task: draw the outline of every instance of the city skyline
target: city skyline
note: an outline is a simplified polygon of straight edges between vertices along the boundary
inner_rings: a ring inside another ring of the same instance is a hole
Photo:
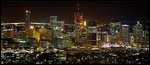
[[[122,1],[124,2],[118,1],[1,1],[1,12],[1,64],[149,64],[149,15],[149,11],[148,2],[140,1]]]
[[[63,20],[67,23],[73,23],[73,15],[75,11],[76,11],[75,6],[77,3],[76,1],[2,1],[1,4],[1,22],[16,22],[25,21],[25,12],[23,12],[27,9],[31,10],[31,21],[36,22],[49,22],[49,16],[58,16],[58,20]],[[99,22],[108,22],[112,19],[110,18],[118,18],[122,20],[135,20],[133,21],[140,20],[149,20],[149,11],[148,2],[140,1],[104,1],[79,1],[81,13],[82,11],[83,13],[84,20],[99,20]]]

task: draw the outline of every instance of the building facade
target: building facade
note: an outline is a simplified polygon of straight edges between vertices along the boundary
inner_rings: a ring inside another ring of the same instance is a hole
[[[119,20],[114,20],[116,21],[113,21],[109,24],[111,37],[111,41],[120,40],[121,40],[121,30],[122,32],[121,28],[122,30],[121,26],[122,28],[121,23]]]
[[[122,27],[122,32],[121,30],[122,34],[122,40],[125,42],[129,42],[129,25],[125,24],[123,24]]]
[[[143,42],[143,25],[139,23],[141,22],[137,21],[137,23],[134,27],[133,30],[133,34],[135,38],[135,42],[139,43]]]
[[[88,43],[94,45],[95,45],[97,41],[96,42],[97,38],[97,21],[95,20],[91,21],[87,21],[87,25],[88,31],[87,32],[88,34],[87,35]]]

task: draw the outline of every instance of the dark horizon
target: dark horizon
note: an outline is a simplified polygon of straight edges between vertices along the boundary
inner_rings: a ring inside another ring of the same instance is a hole
[[[31,10],[31,21],[38,22],[49,22],[49,16],[58,16],[58,20],[63,20],[67,23],[73,23],[73,18],[75,10],[76,1],[8,1],[1,1],[1,22],[17,22],[24,21],[25,19],[25,12],[23,12],[27,9]],[[80,6],[80,10],[83,12],[84,16],[84,20],[99,20],[100,23],[104,22],[108,22],[112,19],[110,18],[118,18],[122,20],[135,20],[133,21],[140,20],[149,20],[149,3],[144,1],[108,1],[79,1]]]

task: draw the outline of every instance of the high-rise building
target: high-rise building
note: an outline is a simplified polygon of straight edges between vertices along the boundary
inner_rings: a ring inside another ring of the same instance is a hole
[[[75,43],[78,45],[83,45],[84,42],[86,44],[87,35],[85,31],[86,31],[86,22],[84,20],[83,15],[83,11],[82,13],[80,9],[80,5],[78,2],[75,7],[74,17],[75,29],[75,36],[76,34]]]
[[[64,21],[57,21],[57,25],[55,29],[54,28],[55,32],[54,34],[56,34],[55,37],[56,35],[56,40],[58,45],[57,46],[57,47],[62,48],[64,47],[64,38],[63,40],[64,37],[63,32],[62,34],[64,27]]]
[[[30,46],[29,42],[28,44],[29,40],[29,35],[28,35],[31,22],[30,19],[31,21],[30,16],[31,11],[29,10],[25,10],[25,23],[24,27],[25,25],[24,29],[25,27],[25,32],[27,32],[23,35],[26,35],[25,39],[27,47],[31,47]]]
[[[31,22],[30,19],[30,15],[31,11],[29,10],[25,10],[25,28],[26,34],[28,34],[28,30]],[[28,37],[30,35],[26,35],[28,39]]]
[[[135,38],[135,42],[139,43],[138,42],[140,43],[141,42],[143,42],[143,25],[139,23],[141,22],[137,21],[137,23],[134,27],[133,30],[133,34]]]
[[[95,20],[93,21],[89,21],[87,22],[88,30],[88,36],[87,34],[88,38],[87,36],[88,40],[88,43],[94,45],[96,44],[97,36],[97,30],[96,25],[97,27],[97,21]]]
[[[125,24],[123,24],[122,27],[122,32],[121,30],[122,34],[122,40],[125,42],[129,42],[129,25]]]
[[[80,10],[80,4],[78,3],[76,7],[77,8],[74,14],[74,22],[76,25],[76,29],[78,29],[78,31],[82,31],[84,23],[83,25],[83,14]]]
[[[112,23],[111,21],[109,28],[110,27],[111,40],[113,41],[116,40],[121,40],[121,26],[122,28],[121,23],[118,19],[112,19]]]
[[[63,33],[62,32],[64,28],[64,21],[57,21],[57,16],[50,16],[50,24],[52,24],[52,33],[53,31],[52,38],[54,46],[58,48],[62,48],[64,43],[63,37]]]
[[[97,40],[98,44],[100,44],[104,42],[110,42],[111,38],[111,36],[109,32],[109,28],[108,25],[104,24],[97,24]]]
[[[64,33],[68,35],[66,36],[68,36],[73,40],[71,41],[75,42],[75,36],[76,38],[75,29],[75,25],[73,24],[65,24],[64,29]]]
[[[110,42],[111,36],[108,32],[109,31],[98,31],[97,34],[97,41],[100,42]]]
[[[57,24],[57,16],[50,16],[50,24],[53,26],[51,27],[55,27]]]

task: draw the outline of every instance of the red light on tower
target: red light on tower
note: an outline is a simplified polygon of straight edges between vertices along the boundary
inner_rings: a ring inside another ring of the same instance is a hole
[[[80,10],[80,4],[78,3],[76,3],[75,10],[76,10],[74,14],[74,22],[78,27],[79,25],[80,31],[84,28],[82,27],[83,25],[83,14]]]

